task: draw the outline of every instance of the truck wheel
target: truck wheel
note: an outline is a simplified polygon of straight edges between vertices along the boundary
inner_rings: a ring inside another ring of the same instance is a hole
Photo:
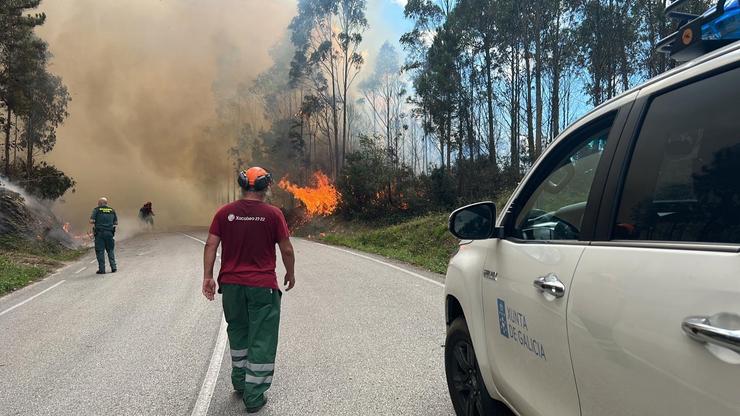
[[[445,367],[448,387],[455,411],[458,416],[508,415],[512,413],[501,403],[492,399],[485,387],[465,319],[461,317],[454,320],[448,329],[445,348]]]

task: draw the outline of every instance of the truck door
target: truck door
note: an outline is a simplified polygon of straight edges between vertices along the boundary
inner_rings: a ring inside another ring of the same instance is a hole
[[[506,218],[504,238],[495,241],[487,258],[482,287],[488,353],[495,382],[505,399],[523,415],[571,416],[579,414],[579,404],[572,370],[566,330],[566,306],[572,277],[587,242],[583,233],[584,219],[589,211],[591,190],[599,187],[596,172],[608,166],[605,162],[616,127],[622,119],[618,114],[626,112],[628,108],[615,107],[557,142],[525,181],[518,196],[514,198]]]
[[[740,103],[740,69],[735,68],[670,90],[646,91],[644,110],[639,112],[632,137],[623,149],[627,164],[615,157],[615,166],[627,166],[608,180],[596,228],[605,230],[603,241],[595,241],[586,249],[575,276],[569,302],[568,331],[583,416],[634,415],[740,415],[740,215],[740,119],[736,103]]]

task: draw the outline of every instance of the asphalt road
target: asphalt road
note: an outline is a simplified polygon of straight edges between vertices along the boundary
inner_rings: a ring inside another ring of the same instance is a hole
[[[97,276],[92,253],[45,280],[0,299],[0,415],[244,415],[244,406],[230,386],[230,361],[222,327],[221,302],[207,302],[200,293],[203,245],[197,240],[178,233],[142,235],[118,244],[119,272]],[[283,296],[280,341],[274,381],[268,396],[268,404],[258,415],[453,415],[445,383],[442,358],[444,333],[441,277],[397,264],[381,264],[382,259],[294,239],[297,255],[297,287]],[[188,233],[201,240],[204,233]]]

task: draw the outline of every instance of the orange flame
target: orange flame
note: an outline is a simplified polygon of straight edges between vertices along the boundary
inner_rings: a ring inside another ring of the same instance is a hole
[[[277,186],[289,192],[305,205],[308,216],[316,216],[314,215],[327,216],[335,212],[340,200],[341,196],[329,179],[323,172],[316,171],[313,178],[315,183],[314,187],[300,187],[291,183],[285,178],[281,179]]]
[[[72,225],[68,222],[63,223],[62,228],[69,236],[71,238],[79,243],[84,244],[90,243],[92,240],[92,236],[90,233],[80,234],[72,234]]]

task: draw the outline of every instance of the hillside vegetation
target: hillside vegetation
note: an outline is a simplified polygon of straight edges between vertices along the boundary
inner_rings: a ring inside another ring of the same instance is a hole
[[[87,250],[83,249],[70,249],[57,242],[51,241],[30,240],[10,235],[2,235],[0,239],[0,296],[24,286],[45,276],[52,271],[64,265],[64,263],[80,257]]]
[[[447,231],[447,225],[448,213],[435,213],[410,220],[399,224],[372,228],[357,226],[337,229],[319,235],[318,239],[327,243],[344,246],[402,261],[439,273],[445,273],[450,258],[457,248],[458,240]]]

